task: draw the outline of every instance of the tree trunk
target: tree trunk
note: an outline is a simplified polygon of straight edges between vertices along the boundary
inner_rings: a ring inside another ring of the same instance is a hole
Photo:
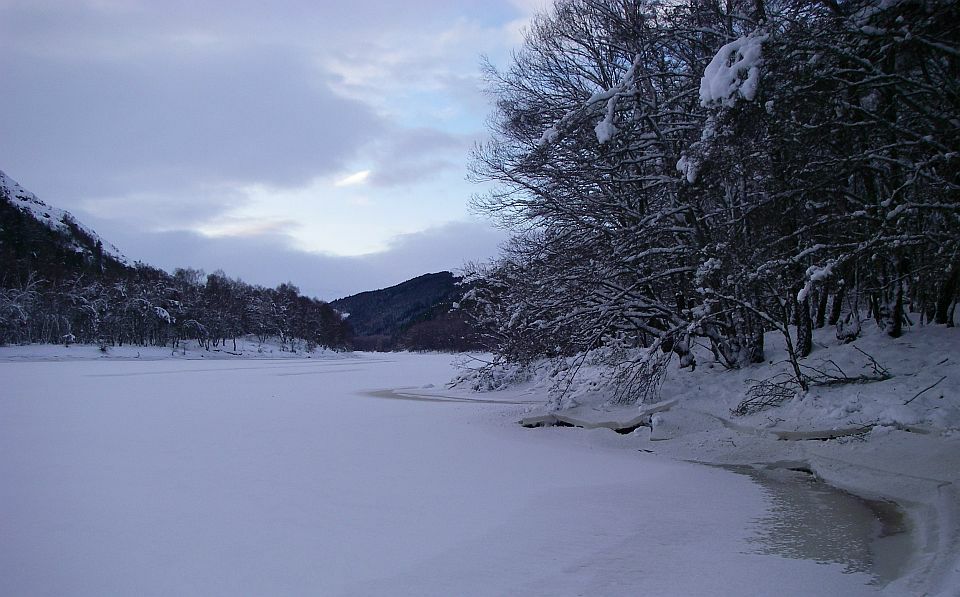
[[[794,294],[794,300],[795,318],[797,330],[797,341],[796,352],[799,357],[805,357],[809,355],[812,350],[812,321],[810,313],[810,306],[809,297],[805,297],[802,302],[797,302]]]
[[[816,314],[815,327],[817,329],[823,328],[825,324],[828,296],[827,288],[824,285],[820,290]]]
[[[887,328],[887,334],[896,339],[902,335],[903,309],[903,285],[902,281],[898,281],[896,286],[894,303],[892,307]]]
[[[842,312],[842,306],[846,290],[846,285],[842,280],[833,297],[833,302],[831,306],[831,311],[828,322],[832,326],[836,326],[840,319]]]
[[[882,297],[876,294],[872,294],[870,297],[870,315],[874,320],[877,326],[882,328],[887,315],[886,312],[886,306]]]
[[[950,311],[950,307],[956,297],[958,288],[958,283],[960,283],[960,263],[955,263],[941,286],[937,300],[935,315],[935,323],[940,324],[945,324],[952,327],[953,323]]]
[[[764,332],[762,326],[758,324],[758,330],[752,334],[752,340],[750,358],[750,362],[756,364],[764,362],[765,358],[764,349],[765,349],[764,342]]]
[[[766,21],[765,0],[754,0],[754,4],[753,15],[754,21],[758,24],[762,23]]]

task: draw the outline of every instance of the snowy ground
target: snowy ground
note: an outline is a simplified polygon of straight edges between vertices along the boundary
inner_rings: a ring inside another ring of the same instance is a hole
[[[635,422],[646,411],[648,426],[639,427],[623,444],[673,458],[706,463],[749,466],[759,470],[799,468],[812,471],[819,480],[866,498],[896,502],[906,512],[912,545],[910,559],[883,591],[891,595],[960,595],[960,335],[960,329],[941,326],[913,327],[895,341],[871,324],[865,323],[863,336],[851,344],[840,344],[831,328],[816,331],[814,352],[802,361],[805,372],[818,377],[817,371],[850,377],[874,375],[871,357],[887,370],[889,379],[871,382],[818,385],[779,406],[741,417],[732,413],[755,380],[769,379],[788,370],[782,338],[773,332],[765,337],[769,363],[729,372],[710,362],[709,351],[698,350],[699,367],[694,372],[678,370],[675,361],[666,375],[659,404],[627,407],[610,406],[611,388],[604,385],[605,371],[587,362],[558,410],[537,406],[524,415],[529,423],[550,415],[588,426],[600,423],[617,426]],[[519,386],[531,395],[544,395],[552,379],[545,373],[557,367],[553,364],[535,373],[530,381]]]
[[[637,450],[648,443],[638,434],[623,437],[607,430],[524,429],[514,422],[539,397],[517,391],[480,395],[442,388],[453,373],[449,356],[403,354],[283,360],[113,359],[64,360],[51,354],[27,356],[27,346],[0,353],[0,453],[0,576],[4,595],[28,595],[870,595],[879,590],[874,575],[839,561],[804,559],[777,545],[775,537],[795,532],[805,542],[804,525],[824,522],[791,514],[775,489],[728,470],[681,462]]]

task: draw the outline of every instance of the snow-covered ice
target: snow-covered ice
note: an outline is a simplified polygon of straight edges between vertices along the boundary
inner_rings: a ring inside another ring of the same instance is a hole
[[[265,360],[27,360],[0,362],[0,571],[5,595],[749,595],[873,594],[870,574],[844,572],[844,565],[792,558],[756,549],[778,508],[768,491],[749,477],[720,469],[669,460],[634,449],[631,438],[603,430],[524,429],[514,423],[531,396],[503,391],[494,397],[443,388],[453,373],[450,356],[393,354],[350,358]]]

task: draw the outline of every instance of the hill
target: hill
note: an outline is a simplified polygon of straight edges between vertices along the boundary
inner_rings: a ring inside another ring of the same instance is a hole
[[[463,295],[461,280],[449,271],[426,274],[387,288],[364,292],[330,302],[331,306],[341,313],[354,332],[354,347],[363,350],[388,350],[399,349],[422,350],[463,350],[476,347],[477,343],[472,331],[460,313],[450,311]]]
[[[68,212],[45,203],[0,170],[0,276],[6,279],[6,284],[23,283],[30,274],[40,274],[46,278],[58,280],[80,273],[85,274],[122,273],[132,265],[116,247],[98,236],[96,232],[80,223]]]

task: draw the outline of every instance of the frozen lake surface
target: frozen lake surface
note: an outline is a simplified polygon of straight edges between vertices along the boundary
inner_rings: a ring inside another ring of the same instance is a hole
[[[452,374],[449,356],[393,354],[340,359],[197,361],[90,361],[0,363],[0,575],[5,595],[744,595],[876,594],[875,578],[865,567],[826,558],[802,559],[788,550],[769,549],[778,524],[799,527],[770,491],[747,476],[720,469],[672,461],[626,448],[626,439],[609,431],[529,430],[513,424],[528,397],[473,395],[442,389]]]

